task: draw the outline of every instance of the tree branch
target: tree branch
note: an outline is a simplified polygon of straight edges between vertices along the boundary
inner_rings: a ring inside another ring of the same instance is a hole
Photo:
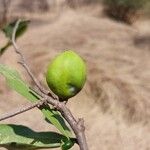
[[[50,92],[48,91],[42,87],[39,81],[38,81],[30,70],[30,69],[27,64],[24,57],[20,51],[20,50],[16,43],[16,33],[19,25],[21,21],[20,19],[19,19],[16,24],[14,28],[12,36],[12,41],[11,39],[12,43],[12,44],[16,53],[20,56],[21,61],[19,63],[24,67],[28,74],[31,78],[39,90],[45,94],[47,94]]]
[[[88,150],[88,147],[85,135],[85,133],[84,120],[82,119],[78,119],[78,121],[75,119],[71,112],[66,106],[63,102],[58,101],[54,100],[46,95],[42,96],[44,95],[39,95],[41,96],[50,104],[56,108],[57,108],[57,109],[62,115],[69,124],[72,129],[74,132],[76,136],[80,149],[81,150]]]
[[[9,113],[7,113],[3,115],[0,117],[0,121],[7,119],[22,113],[32,109],[36,107],[41,107],[39,106],[43,105],[44,101],[42,100],[41,102],[41,100],[37,102],[36,103],[25,106],[23,106],[23,107],[18,109],[18,110],[13,111]]]
[[[47,90],[46,90],[41,86],[39,82],[34,76],[30,70],[28,66],[25,61],[24,57],[20,51],[20,50],[17,45],[15,41],[15,37],[17,29],[21,20],[18,20],[15,26],[12,37],[12,43],[14,47],[16,53],[20,55],[21,61],[21,65],[24,67],[28,74],[34,82],[38,88],[38,89],[37,93],[49,104],[56,108],[62,115],[68,123],[74,132],[76,136],[80,149],[81,150],[88,150],[88,148],[85,135],[85,130],[84,123],[83,119],[80,119],[76,120],[69,109],[66,107],[65,103],[59,101],[54,98],[52,94],[48,93]],[[35,104],[32,105],[36,105],[35,107],[39,106]]]

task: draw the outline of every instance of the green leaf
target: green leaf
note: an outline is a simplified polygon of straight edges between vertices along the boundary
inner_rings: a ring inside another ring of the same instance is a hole
[[[19,150],[20,149],[30,149],[47,148],[56,148],[61,146],[62,140],[63,142],[66,138],[62,135],[54,132],[36,132],[25,126],[20,125],[6,124],[0,124],[0,147],[12,148],[11,149],[11,150],[14,148]]]
[[[74,145],[75,141],[72,139],[73,140],[68,139],[70,140],[66,140],[62,141],[61,148],[63,150],[68,150]]]
[[[0,75],[1,73],[4,77],[5,76],[8,86],[26,98],[30,101],[33,102],[37,102],[40,98],[40,96],[38,95],[28,87],[28,86],[21,78],[19,74],[16,70],[11,69],[7,66],[2,64],[0,64]],[[71,138],[71,132],[69,128],[67,126],[63,118],[59,113],[58,111],[55,111],[49,108],[48,104],[47,106],[43,106],[39,108],[42,112],[46,119],[50,122],[64,135],[69,138],[70,136]]]
[[[0,56],[4,53],[7,48],[12,45],[10,41],[9,41],[1,48],[0,49]]]
[[[0,64],[0,75],[1,73],[4,77],[5,76],[8,86],[19,93],[20,94],[25,97],[32,102],[36,102],[37,101],[37,97],[36,97],[31,93],[29,88],[21,78],[18,72],[10,68],[5,65]]]
[[[43,113],[46,118],[46,120],[47,120],[51,123],[56,126],[59,131],[64,135],[69,138],[70,137],[72,136],[70,129],[68,128],[64,120],[61,115],[60,113],[59,115],[59,112],[55,110],[49,108],[49,107],[45,107],[41,109]]]
[[[0,47],[0,56],[4,53],[7,48],[13,44],[10,42],[10,41],[12,37],[13,31],[16,24],[17,20],[14,21],[10,23],[5,26],[4,27],[2,30],[5,35],[9,40],[1,49]],[[23,20],[19,23],[16,33],[16,38],[20,37],[20,36],[24,34],[27,29],[28,25],[30,21],[28,20]]]
[[[7,38],[11,39],[12,37],[13,31],[16,24],[17,20],[14,21],[6,25],[2,30]],[[17,38],[23,34],[26,30],[30,21],[28,20],[23,20],[19,23],[16,33],[16,38]]]

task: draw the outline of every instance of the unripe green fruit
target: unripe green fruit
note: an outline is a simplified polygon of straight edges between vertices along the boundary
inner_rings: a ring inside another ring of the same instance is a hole
[[[62,101],[66,100],[71,97],[72,97],[78,93],[82,88],[83,87],[86,80],[86,67],[84,62],[80,56],[79,56],[74,52],[70,50],[68,50],[62,53],[52,60],[53,61],[49,64],[46,76],[46,80],[49,87]]]

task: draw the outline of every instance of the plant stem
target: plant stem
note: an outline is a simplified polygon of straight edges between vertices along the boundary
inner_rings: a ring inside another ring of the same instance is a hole
[[[20,57],[21,61],[19,63],[24,67],[28,74],[31,78],[39,90],[45,94],[47,94],[50,92],[46,90],[41,86],[41,84],[40,83],[33,74],[30,70],[30,69],[27,64],[23,55],[20,51],[20,50],[16,43],[16,33],[19,25],[21,21],[20,18],[16,23],[15,27],[14,28],[12,36],[12,40],[11,40],[15,51],[19,56],[20,54]]]
[[[39,106],[43,105],[44,101],[41,101],[41,100],[37,102],[36,103],[25,106],[23,106],[23,107],[18,109],[18,110],[13,111],[9,113],[7,113],[3,115],[0,117],[0,121],[7,119],[22,113],[32,109],[36,107],[41,107]]]

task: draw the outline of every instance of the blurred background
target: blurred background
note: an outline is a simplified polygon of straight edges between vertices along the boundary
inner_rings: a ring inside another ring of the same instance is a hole
[[[29,19],[31,21],[27,32],[21,37],[17,41],[30,67],[35,75],[42,83],[46,88],[45,75],[47,65],[55,55],[67,49],[71,49],[75,51],[86,61],[88,73],[87,81],[82,91],[68,102],[68,106],[76,117],[84,117],[85,121],[86,131],[87,138],[90,150],[150,150],[150,58],[150,0],[25,0],[0,0],[0,28],[3,28],[9,22],[19,18]],[[1,123],[11,123],[27,125],[37,131],[55,130],[56,129],[43,121],[42,114],[36,109],[30,111],[4,121]],[[6,86],[4,78],[0,76],[0,114],[16,109],[16,108],[28,103],[24,98],[13,91]],[[17,62],[19,58],[15,54],[13,48],[9,47],[0,58],[0,62],[8,65],[19,70],[23,77],[30,85],[35,86],[24,70]],[[0,47],[4,46],[7,40],[3,33],[0,31]],[[78,146],[71,148],[77,150]]]

